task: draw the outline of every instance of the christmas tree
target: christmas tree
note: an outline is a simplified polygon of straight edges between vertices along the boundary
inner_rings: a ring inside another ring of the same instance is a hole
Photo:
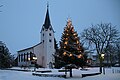
[[[83,67],[83,65],[84,65],[86,61],[85,60],[84,54],[84,50],[81,44],[77,33],[74,29],[73,24],[72,26],[72,21],[69,19],[68,19],[66,27],[65,27],[63,32],[62,35],[61,39],[60,44],[59,54],[56,55],[60,57],[58,59],[59,63],[58,61],[59,68],[60,67],[64,66],[68,64],[74,64],[79,67]]]

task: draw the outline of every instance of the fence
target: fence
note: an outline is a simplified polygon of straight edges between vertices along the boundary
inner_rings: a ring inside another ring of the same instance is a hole
[[[118,69],[112,69],[112,73],[120,73],[120,68]]]

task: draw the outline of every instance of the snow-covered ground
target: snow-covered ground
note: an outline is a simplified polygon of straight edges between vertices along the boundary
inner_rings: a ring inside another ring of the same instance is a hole
[[[86,72],[85,70],[73,69],[73,78],[66,78],[69,80],[120,80],[120,67],[113,67],[115,68],[111,67],[113,68],[106,68],[105,71],[106,74],[105,75],[103,74],[92,76],[83,77],[82,79],[81,74],[85,74],[85,73],[89,74],[87,73],[92,73],[99,72],[99,68],[88,68],[88,69]],[[65,78],[53,77],[45,77],[33,76],[32,73],[34,72],[26,72],[18,71],[4,70],[0,70],[0,80],[65,80]],[[59,74],[64,74],[64,72],[58,72],[58,70],[56,69],[52,69],[52,73],[45,73],[48,74],[57,74],[61,75]],[[44,70],[50,70],[48,69],[38,69],[39,71]],[[69,73],[67,73],[67,76],[69,76]]]

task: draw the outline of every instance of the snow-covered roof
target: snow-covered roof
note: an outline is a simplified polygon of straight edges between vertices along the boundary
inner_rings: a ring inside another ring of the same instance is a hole
[[[16,52],[26,51],[25,50],[31,49],[37,46],[38,45],[39,45],[43,42],[39,43],[33,46],[28,48],[22,49]]]

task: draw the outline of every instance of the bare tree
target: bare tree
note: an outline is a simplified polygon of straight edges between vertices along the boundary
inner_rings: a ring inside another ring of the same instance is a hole
[[[114,25],[113,27],[111,23],[100,23],[102,24],[92,25],[93,26],[89,28],[84,30],[81,35],[81,36],[84,40],[85,42],[89,43],[89,46],[93,46],[93,47],[96,51],[99,56],[99,58],[100,64],[101,64],[101,58],[100,60],[101,53],[105,53],[105,48],[107,51],[107,47],[108,48],[110,44],[112,44],[116,43],[119,37],[119,34]],[[101,70],[103,69],[101,67],[100,72],[103,72]],[[99,65],[101,66],[103,65],[101,65]]]
[[[114,66],[116,64],[120,64],[120,40],[119,40],[114,44],[110,44],[106,50],[105,48],[105,53],[107,53],[106,55],[107,65],[108,63],[110,67],[111,66]],[[109,62],[110,62],[111,63],[109,63]]]
[[[116,44],[116,53],[117,53],[118,63],[120,64],[120,39],[119,42]],[[119,65],[120,66],[120,65]]]

